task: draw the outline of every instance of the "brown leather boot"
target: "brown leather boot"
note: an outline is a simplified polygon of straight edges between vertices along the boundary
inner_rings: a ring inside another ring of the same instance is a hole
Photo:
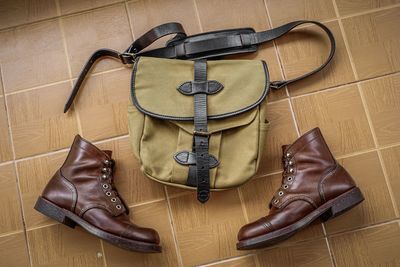
[[[283,146],[283,160],[284,169],[282,180],[282,185],[270,202],[270,211],[268,215],[242,227],[238,234],[237,249],[242,250],[270,246],[288,238],[320,217],[324,221],[339,215],[352,208],[364,200],[362,193],[346,170],[335,161],[319,129],[314,128],[301,137],[291,145]]]
[[[118,194],[113,184],[113,178],[114,162],[111,158],[111,151],[102,151],[77,135],[73,143],[70,151],[63,165],[53,176],[36,202],[35,209],[47,216],[73,228],[78,224],[90,233],[124,249],[143,252],[161,252],[158,233],[152,229],[139,227],[130,222],[128,214],[128,209]]]

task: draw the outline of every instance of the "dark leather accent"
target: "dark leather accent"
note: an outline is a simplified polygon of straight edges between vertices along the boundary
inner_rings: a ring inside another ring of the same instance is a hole
[[[183,151],[176,153],[174,156],[175,161],[182,165],[196,165],[197,161],[196,162],[196,157],[195,153],[186,151]],[[209,155],[209,169],[217,167],[219,164],[219,162],[215,156],[211,155]]]
[[[210,180],[209,176],[210,158],[208,152],[209,147],[207,117],[207,94],[203,93],[198,93],[194,95],[194,144],[193,149],[196,159],[196,165],[189,166],[189,175],[188,179],[190,185],[195,180],[197,181],[197,199],[202,203],[208,202],[210,191]],[[194,76],[193,91],[200,91],[199,87],[202,87],[205,82],[207,82],[207,63],[205,59],[194,61]],[[194,173],[193,168],[197,168]],[[195,178],[193,176],[195,173]]]
[[[187,37],[181,24],[177,23],[168,23],[155,27],[139,38],[126,50],[122,53],[108,49],[102,49],[97,51],[93,54],[85,65],[78,78],[64,108],[64,112],[68,111],[81,85],[90,69],[96,60],[102,57],[107,56],[118,59],[124,64],[133,64],[135,60],[138,56],[145,56],[166,58],[197,59],[213,58],[240,53],[255,52],[260,44],[271,41],[282,36],[290,31],[294,28],[304,24],[314,24],[323,30],[327,35],[330,41],[330,52],[325,62],[315,69],[303,75],[289,80],[275,81],[271,83],[271,88],[276,89],[282,88],[288,84],[305,78],[323,69],[332,59],[336,49],[335,39],[331,31],[322,23],[315,21],[300,20],[288,23],[276,28],[260,32],[256,32],[250,28],[234,29],[203,33]],[[169,41],[165,47],[151,50],[143,51],[142,50],[158,39],[169,34],[177,34],[174,38]]]
[[[328,201],[333,199],[350,190],[355,188],[356,184],[350,175],[336,161],[330,151],[325,141],[319,128],[315,128],[306,133],[292,144],[283,146],[283,164],[284,169],[281,186],[272,199],[270,203],[270,209],[269,214],[261,219],[246,225],[242,227],[238,234],[239,241],[270,233],[270,232],[279,230],[300,220]]]
[[[178,91],[185,95],[192,95],[200,93],[207,94],[214,94],[222,90],[224,87],[220,82],[213,80],[209,80],[207,81],[203,81],[199,82],[193,81],[189,81],[182,84],[177,88]],[[195,86],[194,83],[198,83]]]
[[[106,232],[134,240],[158,244],[159,242],[159,236],[155,230],[137,226],[129,221],[128,208],[119,195],[113,181],[114,162],[111,158],[111,151],[102,151],[84,139],[77,135],[74,140],[68,155],[64,163],[49,182],[42,193],[42,197],[61,208],[66,209],[74,213],[92,225]]]

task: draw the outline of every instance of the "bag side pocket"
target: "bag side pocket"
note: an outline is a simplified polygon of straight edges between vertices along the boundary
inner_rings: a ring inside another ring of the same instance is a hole
[[[139,111],[133,106],[128,106],[128,122],[129,136],[131,144],[132,144],[133,152],[136,158],[140,161],[140,144],[143,133],[144,125],[145,115]]]

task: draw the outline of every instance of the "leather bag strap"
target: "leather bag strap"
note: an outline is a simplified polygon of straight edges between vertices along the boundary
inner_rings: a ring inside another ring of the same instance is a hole
[[[323,30],[327,35],[330,41],[330,53],[324,62],[318,67],[298,77],[286,80],[276,81],[271,82],[271,88],[278,89],[292,83],[310,76],[323,69],[332,59],[336,49],[335,39],[331,31],[323,24],[316,21],[300,20],[291,22],[276,28],[260,32],[254,32],[240,33],[234,30],[226,30],[229,34],[214,36],[213,33],[220,33],[225,31],[205,33],[187,37],[182,25],[178,23],[166,23],[153,28],[133,42],[129,48],[122,53],[109,49],[102,49],[98,50],[89,58],[80,74],[68,99],[64,109],[64,113],[68,111],[86,76],[95,62],[103,57],[111,57],[119,60],[124,64],[133,64],[136,57],[141,56],[168,58],[195,59],[207,58],[238,53],[238,51],[244,53],[256,50],[248,50],[249,47],[253,47],[276,39],[284,35],[300,25],[307,24],[314,24]],[[176,34],[173,38],[167,42],[165,47],[149,50],[142,51],[160,38],[172,34]],[[200,38],[212,34],[211,38]]]

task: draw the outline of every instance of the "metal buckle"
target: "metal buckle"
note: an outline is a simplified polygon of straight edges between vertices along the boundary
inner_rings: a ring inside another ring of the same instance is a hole
[[[209,136],[212,134],[210,132],[196,131],[197,130],[193,131],[194,136],[195,135],[202,136]]]
[[[136,54],[135,53],[131,53],[125,52],[120,54],[119,55],[119,56],[123,64],[133,64],[136,57]]]

